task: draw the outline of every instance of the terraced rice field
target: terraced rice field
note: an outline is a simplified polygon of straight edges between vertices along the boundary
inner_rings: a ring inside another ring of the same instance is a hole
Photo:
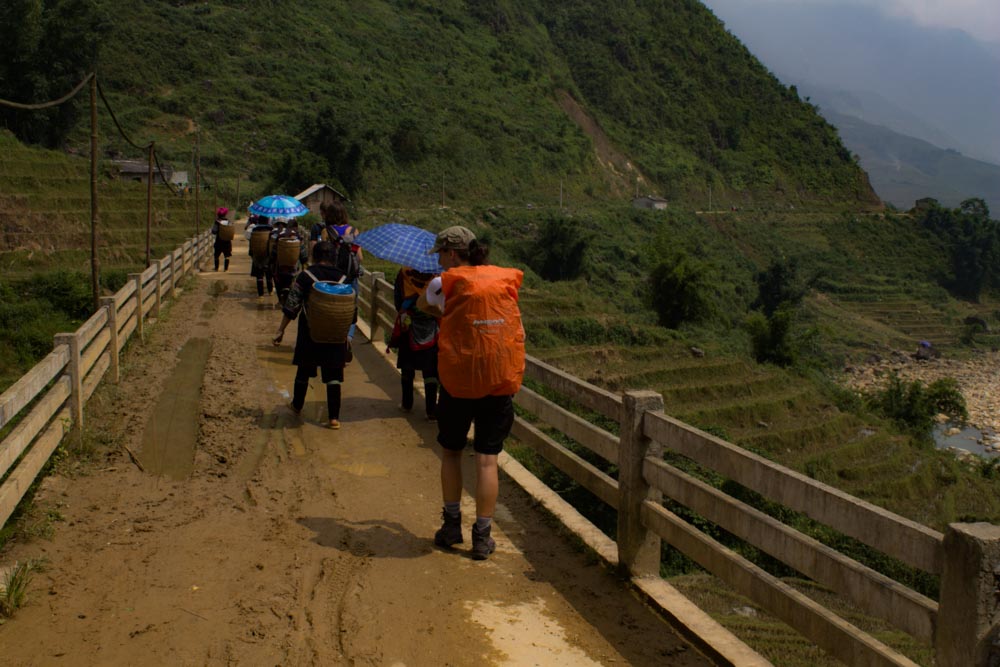
[[[0,161],[0,264],[7,278],[24,277],[40,270],[69,269],[85,270],[89,263],[90,233],[90,191],[89,160],[57,152],[25,147],[11,141],[4,144],[5,154]],[[98,252],[102,269],[136,269],[144,265],[146,241],[147,199],[146,186],[137,182],[111,180],[104,163],[99,163],[98,200]],[[179,197],[162,185],[153,187],[151,231],[151,252],[155,259],[195,234],[197,226],[193,196]],[[206,193],[201,199],[201,230],[207,229],[214,216],[214,201],[211,193]]]

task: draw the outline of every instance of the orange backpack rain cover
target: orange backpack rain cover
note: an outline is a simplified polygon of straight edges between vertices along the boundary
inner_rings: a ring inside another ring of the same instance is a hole
[[[442,288],[446,301],[439,337],[438,371],[440,381],[450,395],[460,398],[479,398],[491,395],[514,395],[520,388],[525,368],[525,337],[518,305],[518,291],[524,276],[520,270],[489,265],[456,267],[442,273]]]

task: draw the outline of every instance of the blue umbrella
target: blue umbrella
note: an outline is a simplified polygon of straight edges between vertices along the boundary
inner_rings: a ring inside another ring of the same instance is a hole
[[[437,256],[427,254],[435,242],[436,234],[414,226],[400,223],[388,223],[359,234],[354,243],[377,257],[426,273],[441,273],[443,269],[439,265]]]
[[[309,213],[309,208],[304,204],[295,198],[283,195],[271,195],[262,198],[253,203],[248,209],[249,213],[272,218],[284,217],[283,218],[297,217]]]

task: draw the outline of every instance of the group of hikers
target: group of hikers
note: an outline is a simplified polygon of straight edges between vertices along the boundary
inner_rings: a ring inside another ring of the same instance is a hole
[[[416,375],[419,370],[424,385],[425,416],[438,424],[437,442],[441,445],[442,526],[434,535],[434,544],[449,550],[464,542],[460,504],[463,483],[461,461],[471,427],[475,426],[472,446],[476,455],[476,517],[471,529],[471,557],[484,561],[496,548],[490,532],[498,494],[498,456],[514,422],[513,395],[519,390],[525,367],[524,333],[518,303],[518,292],[524,276],[520,270],[489,265],[489,250],[465,226],[452,226],[439,233],[428,253],[437,255],[441,274],[422,273],[402,266],[393,285],[397,315],[388,346],[397,350],[397,366],[401,374],[401,410],[413,411]],[[272,344],[281,345],[287,325],[299,319],[292,363],[297,367],[290,408],[297,416],[302,413],[310,379],[319,376],[326,389],[328,427],[340,430],[340,409],[345,367],[351,362],[362,254],[342,201],[321,206],[322,221],[309,231],[307,240],[293,219],[283,223],[252,216],[246,227],[259,297],[276,289],[283,314]],[[225,229],[227,209],[219,209],[216,224],[215,267],[217,271],[220,255],[225,257],[224,270],[228,270],[232,237],[226,243],[216,229]]]

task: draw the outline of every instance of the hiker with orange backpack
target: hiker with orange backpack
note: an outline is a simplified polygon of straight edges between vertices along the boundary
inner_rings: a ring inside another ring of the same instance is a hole
[[[460,506],[462,487],[461,458],[471,425],[475,424],[473,447],[476,454],[476,519],[472,529],[472,559],[485,560],[495,549],[495,542],[491,536],[492,520],[498,495],[498,456],[514,422],[513,395],[520,389],[525,367],[524,333],[518,303],[518,292],[524,276],[520,270],[488,265],[488,247],[479,243],[471,230],[461,226],[453,226],[439,233],[429,254],[437,253],[444,273],[430,282],[426,291],[418,300],[417,307],[441,318],[438,342],[438,375],[440,383],[437,440],[443,449],[441,472],[443,502],[442,525],[434,537],[435,545],[449,549],[463,541]]]

